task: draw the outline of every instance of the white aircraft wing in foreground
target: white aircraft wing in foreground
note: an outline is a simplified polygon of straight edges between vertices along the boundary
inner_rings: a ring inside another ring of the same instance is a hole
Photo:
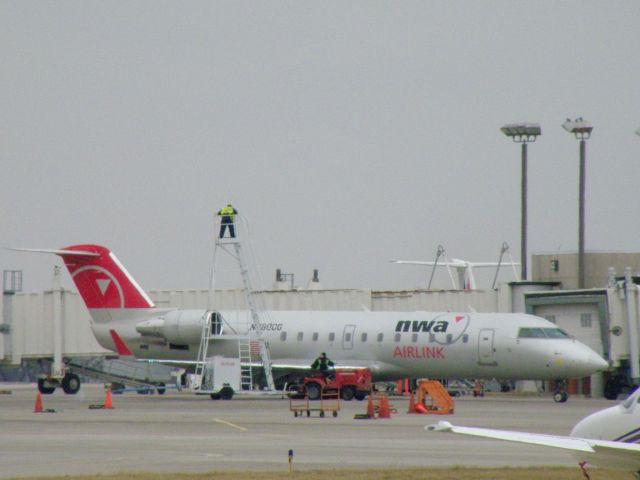
[[[445,421],[424,427],[427,431],[446,432],[514,442],[524,443],[561,449],[569,450],[582,466],[587,463],[606,468],[617,469],[634,472],[640,479],[640,446],[637,442],[640,436],[640,388],[622,404],[599,411],[581,420],[573,429],[569,436],[563,436],[473,427],[455,426]]]

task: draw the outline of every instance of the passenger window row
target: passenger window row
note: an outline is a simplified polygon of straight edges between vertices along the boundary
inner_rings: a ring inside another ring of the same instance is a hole
[[[368,338],[368,332],[363,332],[360,337],[360,341],[363,343],[367,342]],[[417,343],[420,339],[417,333],[412,333],[410,342]],[[429,332],[428,343],[436,343],[435,334]],[[312,332],[312,341],[316,343],[319,339],[319,332]],[[398,344],[402,339],[402,333],[395,333],[394,340]],[[330,332],[328,336],[328,342],[335,342],[335,332]],[[298,332],[296,337],[297,341],[304,341],[304,332]],[[280,341],[287,341],[287,332],[283,331],[280,335]],[[377,342],[382,342],[384,339],[384,333],[378,333],[376,339]],[[447,334],[446,339],[446,343],[453,343],[453,334]],[[350,342],[352,338],[352,333],[345,333],[345,341]],[[463,334],[462,339],[463,343],[468,343],[469,339],[468,334]],[[522,330],[526,329],[521,329],[520,337],[524,337]],[[550,336],[553,334],[545,332]],[[544,333],[541,332],[543,337],[544,339]]]

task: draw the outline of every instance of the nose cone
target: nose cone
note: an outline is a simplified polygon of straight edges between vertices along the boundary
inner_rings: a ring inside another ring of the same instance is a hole
[[[608,432],[609,428],[613,426],[619,418],[618,406],[605,409],[592,414],[584,418],[574,426],[570,434],[573,437],[598,439],[613,440],[606,433]]]
[[[574,378],[587,376],[599,371],[605,370],[609,367],[608,362],[597,353],[589,347],[575,340],[562,345],[558,345],[554,348],[555,362],[554,366],[563,368],[563,378]]]

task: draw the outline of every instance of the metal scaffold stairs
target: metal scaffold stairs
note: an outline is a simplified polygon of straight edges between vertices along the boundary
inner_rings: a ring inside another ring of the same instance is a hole
[[[275,386],[272,373],[271,357],[268,343],[263,338],[259,310],[255,298],[243,245],[239,237],[224,238],[216,237],[212,266],[212,278],[210,290],[210,309],[212,309],[214,298],[214,284],[216,259],[219,248],[231,256],[237,263],[243,283],[245,299],[250,313],[250,327],[245,336],[238,337],[238,351],[241,367],[241,385],[243,390],[253,388],[252,368],[252,351],[256,353],[252,345],[258,348],[268,390],[275,391]],[[199,354],[199,359],[206,359],[206,345],[203,345],[206,336],[210,335],[211,329],[208,329],[209,335],[203,331],[201,346],[204,356]],[[229,247],[233,246],[233,252]]]
[[[261,359],[265,375],[268,390],[275,390],[275,386],[272,374],[270,353],[268,345],[262,337],[262,332],[260,319],[258,310],[254,296],[249,273],[241,242],[237,239],[233,244],[236,253],[235,258],[237,259],[244,287],[245,298],[251,314],[251,328],[255,334],[259,343]]]

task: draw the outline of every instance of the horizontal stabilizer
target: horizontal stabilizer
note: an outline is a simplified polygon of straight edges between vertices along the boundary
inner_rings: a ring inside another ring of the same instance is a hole
[[[70,250],[48,249],[41,249],[19,248],[13,248],[7,247],[8,250],[29,252],[42,253],[49,253],[59,255],[70,255],[81,256],[98,257],[101,255],[96,252],[76,250]]]

